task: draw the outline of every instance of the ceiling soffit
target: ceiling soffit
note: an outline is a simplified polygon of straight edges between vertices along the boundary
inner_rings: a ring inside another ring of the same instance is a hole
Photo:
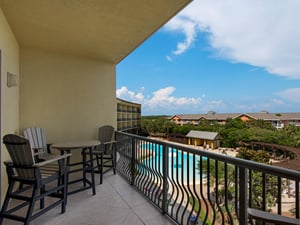
[[[114,63],[118,63],[165,23],[191,1],[189,0],[86,0],[0,0],[0,6],[4,13],[18,41],[22,47],[31,47],[41,49],[103,60]]]

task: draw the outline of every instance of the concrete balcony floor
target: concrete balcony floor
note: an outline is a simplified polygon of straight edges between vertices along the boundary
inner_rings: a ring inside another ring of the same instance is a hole
[[[57,207],[49,211],[30,223],[32,225],[144,225],[175,225],[169,219],[162,215],[160,211],[156,208],[138,192],[132,187],[121,177],[118,174],[114,175],[110,171],[104,175],[103,185],[99,185],[99,175],[96,173],[96,195],[93,196],[91,189],[68,196],[68,203],[66,211],[63,215],[60,212],[60,206]],[[17,225],[22,223],[6,219],[4,218],[3,225]]]

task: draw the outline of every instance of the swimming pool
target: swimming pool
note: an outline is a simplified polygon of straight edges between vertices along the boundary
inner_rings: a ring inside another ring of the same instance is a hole
[[[169,147],[167,150],[168,164],[168,179],[181,183],[190,183],[194,181],[196,183],[200,183],[200,175],[198,167],[198,163],[200,159],[200,156],[195,154],[185,152],[178,149],[173,148]],[[143,162],[143,166],[151,168],[162,176],[163,166],[163,146],[158,144],[150,143],[140,145],[141,150],[152,151],[152,156],[147,158]],[[205,173],[202,177],[203,182],[206,177]],[[206,158],[202,156],[202,160],[206,160]]]

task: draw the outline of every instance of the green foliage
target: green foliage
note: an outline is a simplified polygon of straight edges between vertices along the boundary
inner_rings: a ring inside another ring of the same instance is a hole
[[[236,157],[240,158],[254,161],[266,164],[268,164],[270,160],[270,156],[271,157],[269,153],[265,151],[259,150],[259,151],[247,149],[245,148],[241,148],[236,156]]]
[[[228,147],[235,148],[240,146],[242,142],[247,142],[248,140],[248,134],[246,129],[245,128],[241,129],[235,128],[229,128],[221,130],[220,134],[222,138],[222,142],[221,142],[223,147]]]
[[[252,171],[251,176],[252,174],[252,184],[251,188],[252,198],[252,207],[259,209],[263,208],[263,198],[262,200],[263,192],[263,185],[262,187],[263,179],[263,174],[262,172],[258,172]],[[276,185],[277,187],[277,177],[270,175],[266,175],[265,177],[266,189],[266,206],[270,209],[275,205],[276,201],[276,196],[278,196],[277,190]],[[262,163],[267,164],[269,163],[270,157],[269,153],[260,150],[258,151],[241,148],[239,152],[236,156],[237,157]],[[282,190],[284,189],[283,187]]]
[[[143,133],[153,135],[161,135],[168,136],[171,131],[172,133],[173,128],[177,125],[171,121],[167,118],[163,116],[158,116],[156,117],[151,117],[143,118],[142,121],[142,129]]]
[[[226,186],[229,187],[233,184],[235,175],[235,168],[233,165],[227,164],[223,162],[218,161],[216,166],[216,161],[211,159],[206,159],[208,160],[202,160],[202,173],[207,174],[209,170],[209,175],[206,176],[210,178],[210,181],[212,184],[215,183],[217,177],[218,179],[218,184],[224,184],[225,182],[225,167],[227,167],[227,182]],[[199,172],[200,170],[200,161],[198,161],[197,168]]]
[[[222,143],[220,144],[224,147],[231,147],[233,148],[242,146],[247,143],[255,142],[261,142],[277,144],[289,146],[294,147],[300,147],[300,128],[290,125],[283,129],[279,130],[275,129],[269,122],[260,120],[253,120],[244,122],[244,127],[239,119],[229,119],[225,125],[223,129],[219,130],[222,138]]]
[[[189,125],[184,125],[182,126],[176,125],[173,130],[173,133],[178,134],[182,134],[186,135],[189,131],[195,128],[195,126],[188,124]]]
[[[200,165],[200,160],[197,165],[197,170],[200,171],[200,166],[202,165],[202,173],[207,174],[207,178],[208,177],[210,182],[210,186],[214,188],[214,190],[218,189],[218,200],[221,207],[224,207],[223,203],[225,203],[225,197],[227,197],[227,206],[229,210],[233,212],[234,210],[235,185],[235,166],[231,164],[224,163],[224,162],[217,161],[210,159],[206,159],[208,160],[202,160],[202,164]],[[235,215],[236,214],[232,213],[233,218],[235,221]],[[213,192],[209,194],[212,194],[216,192],[214,191]],[[226,175],[227,179],[224,179]],[[225,208],[224,211],[226,211]]]
[[[263,192],[263,185],[262,187],[263,180],[263,176],[261,172],[252,172],[252,187],[251,191],[252,195],[252,207],[255,208],[260,209],[264,207],[263,204],[263,198],[262,200]],[[277,177],[270,175],[266,175],[265,179],[266,185],[266,200],[265,198],[267,208],[268,210],[272,210],[270,209],[275,206],[277,200],[278,190],[277,188],[273,188],[277,186]]]
[[[167,137],[171,134],[176,134],[186,135],[191,130],[195,130],[215,132],[219,132],[221,136],[221,146],[233,148],[240,147],[248,143],[255,142],[261,142],[277,144],[295,147],[300,147],[300,128],[293,125],[288,125],[283,129],[278,130],[274,128],[270,122],[261,120],[251,120],[244,122],[239,118],[231,119],[227,119],[226,124],[222,125],[216,122],[212,124],[205,120],[200,121],[199,125],[195,126],[191,124],[181,126],[169,120],[169,116],[149,116],[145,117],[142,117],[142,133],[145,135],[158,135]]]
[[[226,121],[225,126],[224,124],[225,129],[234,128],[241,129],[246,128],[246,123],[239,118],[231,119],[233,118],[228,118]]]
[[[263,129],[273,130],[273,131],[277,129],[269,122],[264,120],[259,119],[257,120],[252,119],[254,120],[249,120],[245,122],[246,127],[250,128],[255,127]]]
[[[142,120],[152,120],[163,119],[167,119],[171,116],[165,115],[154,115],[150,116],[142,116]]]
[[[193,130],[207,131],[214,132],[218,132],[223,129],[223,125],[220,124],[216,122],[212,124],[210,124],[204,123],[194,127]]]

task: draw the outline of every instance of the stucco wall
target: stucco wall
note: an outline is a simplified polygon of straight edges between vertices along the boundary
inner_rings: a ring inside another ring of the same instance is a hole
[[[5,18],[0,7],[0,40],[1,62],[1,192],[2,196],[6,192],[7,184],[7,179],[5,169],[2,162],[8,159],[8,154],[2,142],[2,138],[4,134],[11,133],[16,133],[19,128],[19,85],[13,87],[7,88],[7,72],[14,74],[19,78],[19,46]]]
[[[46,128],[48,142],[52,143],[66,141],[91,139],[97,137],[97,129],[100,125],[107,124],[116,125],[116,108],[115,83],[116,77],[114,64],[91,60],[68,55],[45,52],[28,48],[21,48],[20,107],[20,131],[27,127],[36,126]]]

